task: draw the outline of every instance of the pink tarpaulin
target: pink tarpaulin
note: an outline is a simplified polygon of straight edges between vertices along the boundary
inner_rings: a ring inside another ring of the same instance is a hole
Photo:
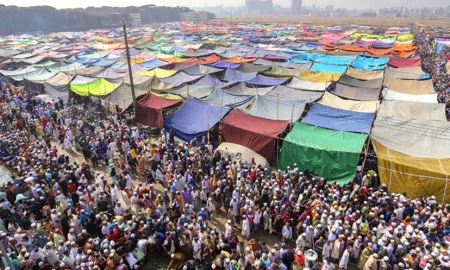
[[[390,58],[388,64],[391,66],[399,68],[411,67],[415,66],[419,66],[421,65],[421,61],[420,58],[414,59],[404,59]]]

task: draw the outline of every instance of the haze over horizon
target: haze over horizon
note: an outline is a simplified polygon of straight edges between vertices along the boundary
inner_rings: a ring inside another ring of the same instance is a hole
[[[333,0],[303,0],[303,6],[319,5],[318,6],[332,5],[336,8],[347,8],[368,9],[387,8],[395,6],[404,6],[413,8],[434,7],[445,7],[450,6],[450,2],[447,0],[432,0],[428,1],[416,0],[401,0],[397,1],[383,0],[376,1],[376,7],[372,1],[348,0],[343,0],[339,1]],[[26,7],[31,6],[51,6],[59,9],[66,8],[83,8],[90,7],[113,6],[121,7],[130,6],[130,1],[124,0],[98,0],[94,1],[88,0],[69,1],[53,0],[2,0],[0,4],[20,6]],[[225,6],[242,6],[245,4],[245,0],[196,0],[189,2],[192,4],[186,5],[186,0],[134,0],[132,4],[134,6],[139,6],[152,4],[160,6],[176,6],[199,7],[224,5]],[[273,0],[273,3],[287,7],[291,6],[291,0]]]

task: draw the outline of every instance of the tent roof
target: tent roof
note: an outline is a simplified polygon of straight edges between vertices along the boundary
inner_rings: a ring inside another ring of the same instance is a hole
[[[254,95],[237,95],[231,94],[220,88],[215,88],[210,94],[209,96],[202,99],[202,101],[203,101],[216,106],[224,106],[233,108],[235,107],[243,109],[247,107],[248,106],[250,101],[254,98]]]
[[[73,80],[70,85],[70,89],[75,93],[81,96],[86,96],[90,95],[99,96],[105,96],[109,94],[118,88],[121,84],[112,83],[102,78],[90,80],[92,78],[86,79],[78,75]]]
[[[323,93],[324,92],[298,90],[282,85],[278,85],[271,91],[266,94],[266,95],[271,97],[274,98],[279,97],[283,98],[287,98],[295,100],[304,100],[308,103],[311,103],[317,100],[322,97]]]
[[[385,86],[386,87],[395,91],[407,94],[433,94],[435,93],[433,85],[432,80],[421,80],[423,81],[415,80],[410,80],[390,78],[385,78],[384,84]]]
[[[215,106],[189,97],[184,104],[175,112],[168,117],[164,122],[165,129],[169,131],[172,130],[177,137],[185,141],[189,141],[194,138],[198,138],[206,134],[208,130],[217,124],[222,117],[228,113],[229,108]]]
[[[381,89],[383,82],[383,78],[376,79],[370,80],[361,80],[351,77],[345,74],[340,78],[339,82],[350,86],[366,88],[379,88]]]
[[[368,101],[379,100],[381,89],[379,88],[367,88],[355,87],[337,83],[334,88],[333,93],[341,97],[356,100]]]
[[[325,91],[325,89],[332,83],[330,82],[317,82],[309,81],[293,77],[292,80],[285,86],[292,88],[300,90],[317,91]]]
[[[246,147],[238,144],[228,142],[224,142],[220,144],[216,150],[220,152],[222,155],[226,157],[231,156],[232,160],[233,161],[237,160],[238,162],[241,161],[245,161],[254,159],[256,164],[262,166],[262,168],[270,168],[270,164],[269,163],[265,158],[249,148]],[[236,159],[238,152],[240,155],[239,159]]]
[[[158,110],[173,106],[181,102],[181,100],[179,100],[165,99],[151,93],[146,96],[137,102],[142,106]]]
[[[360,80],[370,80],[383,78],[384,70],[373,70],[375,71],[362,70],[356,69],[352,67],[348,67],[348,68],[345,74],[353,78]]]
[[[298,120],[303,113],[307,101],[299,100],[285,99],[281,97],[277,98],[278,97],[266,96],[261,96],[257,95],[252,106],[248,111],[248,114],[269,119],[278,120],[286,120],[292,123]]]
[[[388,148],[409,156],[428,158],[450,158],[450,131],[450,123],[441,121],[417,120],[411,120],[402,118],[386,116],[379,114],[375,120],[371,135],[373,138]]]
[[[378,109],[380,102],[378,101],[362,101],[346,100],[339,97],[326,91],[322,98],[318,103],[335,108],[339,109],[352,111],[359,112],[363,112],[374,113]]]
[[[437,98],[437,93],[435,94],[421,94],[423,95],[410,94],[398,92],[388,88],[384,88],[382,92],[382,94],[384,98],[384,100],[388,100],[407,101],[419,102],[430,103],[438,103]]]
[[[330,129],[352,132],[367,133],[367,135],[370,131],[371,127],[375,114],[371,113],[354,112],[352,111],[339,109],[320,104],[321,103],[315,103],[310,110],[302,122],[308,124],[322,127]]]
[[[418,102],[404,101],[392,101],[386,100],[381,103],[380,107],[377,112],[378,115],[381,115],[397,117],[414,120],[444,121],[445,122],[447,121],[446,112],[446,105],[442,103],[436,104]]]

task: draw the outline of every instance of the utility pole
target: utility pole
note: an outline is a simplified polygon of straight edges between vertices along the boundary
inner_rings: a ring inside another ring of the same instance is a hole
[[[133,103],[135,115],[136,118],[136,100],[134,86],[132,73],[130,57],[129,48],[128,44],[126,26],[124,20],[123,22],[123,31],[125,40],[126,52],[127,61],[129,74],[131,88],[132,94]]]

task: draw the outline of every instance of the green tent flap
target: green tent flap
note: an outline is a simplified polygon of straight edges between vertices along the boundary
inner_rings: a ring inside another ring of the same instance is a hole
[[[96,96],[103,96],[107,95],[111,93],[120,86],[120,82],[119,84],[115,84],[108,81],[102,78],[93,81],[81,84],[71,84],[70,87],[72,91],[73,92],[81,96],[89,96],[87,95]]]
[[[298,122],[297,122],[291,131],[284,140],[279,159],[278,168],[284,170],[288,165],[292,168],[294,163],[297,163],[299,170],[314,170],[314,174],[322,176],[327,178],[329,183],[336,182],[341,185],[345,184],[354,178],[361,151],[367,138],[367,134],[339,131],[322,128]]]

